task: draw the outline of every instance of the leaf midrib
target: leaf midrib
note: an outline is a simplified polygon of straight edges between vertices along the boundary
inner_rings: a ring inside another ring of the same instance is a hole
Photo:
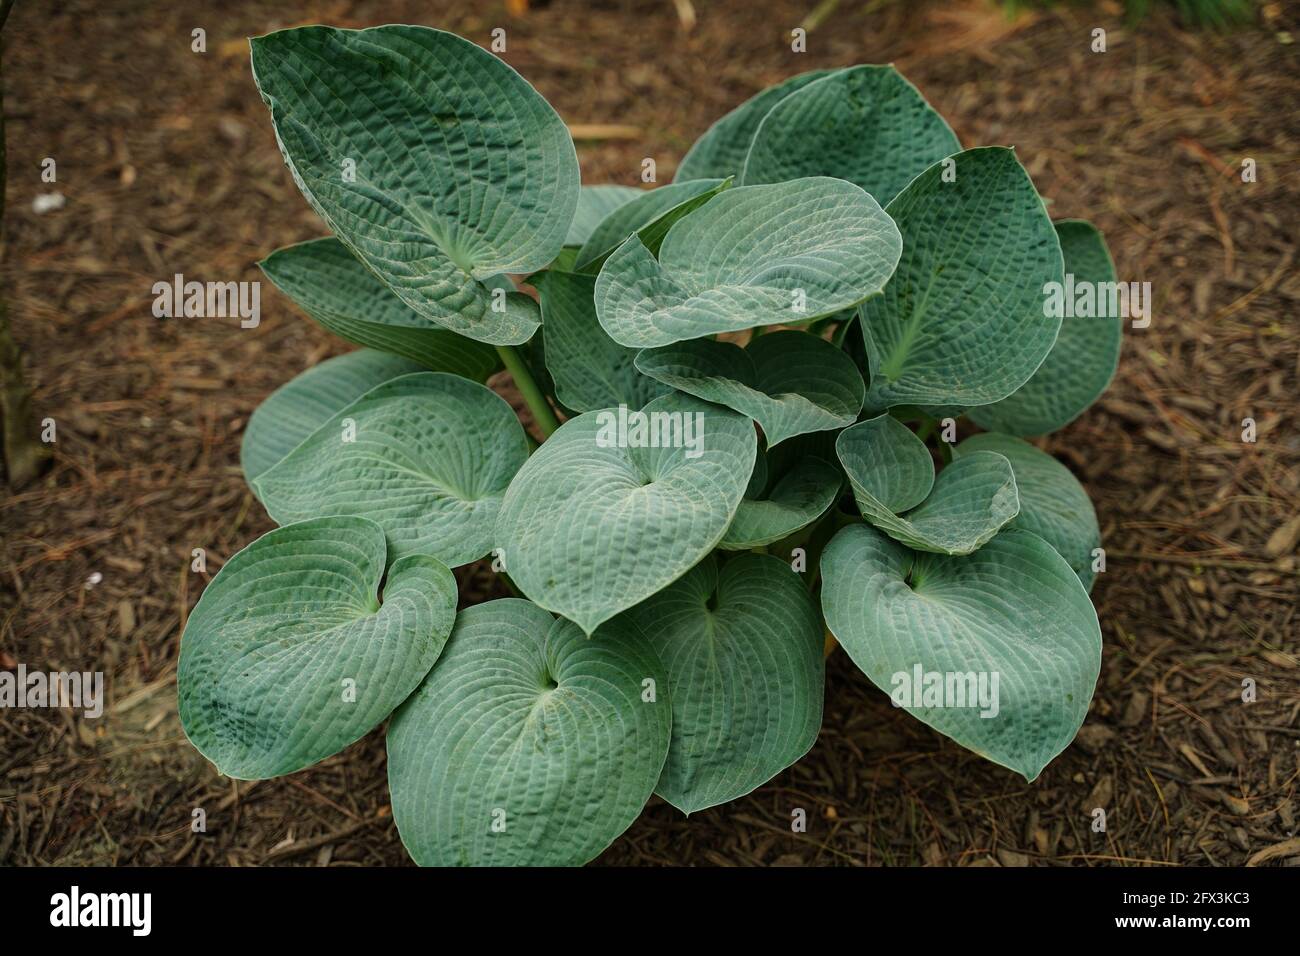
[[[938,270],[932,270],[930,279],[917,305],[913,310],[888,361],[882,367],[881,372],[888,382],[892,383],[900,377],[903,366],[919,333],[928,303],[938,275]]]

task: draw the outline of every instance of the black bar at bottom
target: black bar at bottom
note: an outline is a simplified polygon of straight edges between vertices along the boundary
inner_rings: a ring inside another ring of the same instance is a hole
[[[114,937],[128,945],[140,938],[231,943],[397,941],[394,932],[415,931],[427,944],[449,932],[490,932],[494,945],[513,933],[535,941],[575,932],[590,941],[638,938],[668,945],[692,924],[723,935],[733,946],[752,933],[770,944],[770,934],[803,932],[805,945],[834,925],[837,933],[861,936],[865,948],[879,931],[900,932],[920,942],[967,936],[972,940],[1073,940],[1115,935],[1200,935],[1222,943],[1255,929],[1294,930],[1300,880],[1286,869],[872,869],[686,870],[460,871],[404,869],[70,869],[0,870],[0,924],[9,945],[31,936]]]

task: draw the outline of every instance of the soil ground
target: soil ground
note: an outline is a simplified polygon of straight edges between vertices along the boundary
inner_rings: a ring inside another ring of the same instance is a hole
[[[697,21],[688,32],[670,0],[537,4],[522,17],[500,5],[360,0],[139,4],[115,0],[20,1],[4,37],[10,192],[4,288],[40,416],[57,420],[54,468],[39,483],[0,501],[0,665],[106,671],[110,708],[98,722],[63,711],[0,711],[0,864],[407,864],[388,810],[382,732],[299,775],[253,784],[222,779],[185,741],[175,715],[176,650],[186,615],[221,561],[273,525],[245,488],[237,462],[248,415],[272,389],[325,356],[347,350],[263,283],[262,322],[153,319],[151,285],[178,272],[198,280],[258,280],[257,260],[277,247],[325,233],[284,169],[250,75],[244,36],[309,21],[362,27],[396,20],[449,28],[486,45],[495,25],[508,29],[507,58],[573,123],[631,125],[628,136],[579,141],[584,181],[637,184],[643,157],[655,157],[661,182],[709,122],[765,85],[813,67],[895,61],[971,145],[1014,144],[1057,217],[1090,218],[1106,233],[1122,279],[1151,282],[1156,300],[1151,328],[1127,333],[1118,381],[1092,411],[1043,443],[1081,477],[1097,505],[1109,562],[1094,592],[1106,641],[1099,688],[1080,738],[1032,784],[957,747],[889,704],[840,652],[830,658],[824,729],[810,756],[745,799],[686,818],[658,799],[600,859],[604,864],[1299,865],[1300,659],[1296,554],[1300,476],[1297,232],[1297,16],[1265,3],[1255,25],[1227,35],[1186,31],[1162,8],[1134,29],[1114,4],[1061,8],[1012,20],[986,3],[840,3],[795,55],[788,39],[814,2],[695,2]],[[479,567],[460,575],[468,602],[490,593],[492,576]],[[64,208],[36,214],[33,198],[58,190]],[[209,574],[190,573],[194,547],[207,549]],[[42,158],[57,159],[57,185],[40,182]],[[191,30],[206,29],[207,53],[191,52]],[[208,833],[191,833],[192,810],[206,810]],[[1089,49],[1095,27],[1107,30],[1107,52]],[[791,833],[791,813],[807,810],[807,832]],[[1257,182],[1242,182],[1245,158],[1254,159]],[[1244,418],[1256,422],[1256,441],[1242,441]]]

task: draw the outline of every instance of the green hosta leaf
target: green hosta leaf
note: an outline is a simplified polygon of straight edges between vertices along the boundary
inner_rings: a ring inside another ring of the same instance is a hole
[[[411,359],[430,370],[454,373],[482,382],[500,365],[494,348],[445,329],[414,312],[337,240],[331,237],[305,242],[278,250],[259,264],[270,280],[323,328],[351,342]]]
[[[565,243],[567,247],[580,247],[586,242],[593,232],[612,212],[642,195],[644,191],[638,188],[618,185],[585,185],[581,187],[576,211],[566,236]]]
[[[1085,490],[1069,470],[1052,456],[1017,438],[993,433],[983,433],[968,438],[958,445],[955,453],[960,456],[978,452],[994,452],[1008,459],[1014,473],[1020,502],[1020,512],[1008,526],[1032,532],[1043,538],[1065,558],[1089,591],[1094,583],[1093,550],[1100,547],[1100,532],[1094,507]]]
[[[894,528],[880,527],[892,536],[915,549],[955,555],[966,554],[980,547],[1019,513],[1019,500],[1014,475],[1008,462],[1001,456],[990,452],[970,455],[947,465],[939,474],[927,499],[903,518],[899,526]]]
[[[856,183],[882,203],[888,203],[914,178],[934,163],[960,150],[960,142],[944,120],[893,66],[864,65],[841,70],[809,84],[783,99],[765,116],[757,130],[746,161],[743,179],[745,185],[776,182],[811,176],[830,176]]]
[[[776,104],[813,81],[828,75],[833,71],[819,70],[794,76],[772,87],[765,89],[718,120],[690,149],[681,162],[674,177],[675,182],[717,177],[740,176],[755,133],[763,119]]]
[[[279,146],[298,186],[335,235],[408,305],[423,317],[470,338],[499,345],[525,343],[538,325],[537,304],[527,296],[513,292],[499,299],[504,311],[496,311],[484,280],[502,273],[527,273],[545,268],[561,250],[578,201],[579,173],[575,149],[564,122],[527,81],[494,55],[453,34],[421,27],[393,25],[356,31],[317,26],[280,31],[252,40],[252,69],[259,89],[271,112]]]
[[[1036,435],[1054,431],[1074,420],[1104,392],[1117,369],[1124,318],[1114,314],[1101,317],[1075,315],[1064,319],[1054,347],[1032,377],[1013,394],[999,402],[969,410],[969,417],[983,428],[1019,435]],[[1073,275],[1075,283],[1115,283],[1117,276],[1102,235],[1090,224],[1079,220],[1065,220],[1055,226],[1062,247],[1065,273]]]
[[[614,340],[628,346],[654,347],[722,332],[814,319],[838,311],[879,292],[893,271],[901,252],[901,237],[891,220],[868,194],[851,183],[825,178],[812,178],[777,184],[729,189],[671,227],[657,258],[636,236],[630,237],[606,261],[596,282],[596,307],[600,322]]]
[[[883,294],[861,306],[861,324],[872,369],[866,406],[877,410],[901,404],[978,405],[1000,400],[1025,383],[1052,348],[1061,320],[1044,315],[1044,286],[1063,277],[1059,242],[1038,193],[1012,151],[1001,147],[969,149],[924,171],[888,205],[887,211],[896,221],[904,239],[904,255]],[[956,181],[943,181],[950,170]]]
[[[524,432],[508,403],[484,386],[444,373],[422,373],[400,377],[376,387],[340,411],[252,485],[273,519],[282,524],[320,515],[355,514],[371,518],[384,529],[392,554],[429,553],[453,568],[480,558],[492,549],[494,525],[507,486],[529,455]]]
[[[829,463],[837,462],[836,445],[839,432],[816,432],[803,435],[769,450],[770,465],[774,474],[783,474],[798,458],[809,456],[819,458]]]
[[[1018,513],[1019,503],[1015,478],[1008,460],[992,452],[973,452],[948,464],[935,479],[932,459],[923,442],[899,421],[885,414],[842,431],[835,445],[864,518],[893,538],[914,549],[953,555],[965,555],[981,547]]]
[[[363,517],[336,516],[305,521],[271,531],[232,557],[208,586],[190,616],[181,643],[177,680],[180,719],[190,742],[225,774],[240,779],[259,779],[293,772],[336,753],[369,732],[414,690],[442,651],[455,619],[457,588],[452,573],[428,555],[407,555],[387,568],[384,530]]]
[[[895,406],[890,414],[897,414],[901,411],[910,412],[914,410],[923,416],[931,418],[942,424],[944,418],[958,419],[968,411],[967,407],[954,405],[950,406],[927,405],[918,407],[908,406]],[[904,420],[908,419],[909,415],[901,415]]]
[[[862,334],[856,330],[857,309],[823,320],[829,322],[840,319],[832,339],[854,362],[869,389],[870,381],[870,361],[867,354]]]
[[[770,483],[770,476],[766,451],[760,447],[757,452],[752,472],[744,493],[745,497],[755,498],[761,495],[768,487]]]
[[[687,814],[741,797],[766,782],[809,752],[821,726],[824,685],[823,631],[820,617],[802,581],[783,561],[767,555],[743,554],[723,563],[720,573],[712,555],[683,577],[626,614],[638,623],[666,666],[672,710],[672,741],[656,793]]]
[[[603,622],[668,585],[696,564],[718,544],[734,517],[755,461],[757,438],[752,424],[738,414],[675,392],[652,401],[641,411],[624,412],[628,426],[620,436],[620,411],[611,409],[585,413],[564,423],[521,468],[508,489],[497,526],[497,544],[504,549],[505,568],[520,589],[536,604],[576,621],[588,634]],[[650,427],[637,431],[636,422],[648,422]]]
[[[790,437],[809,432],[842,428],[853,423],[861,409],[866,389],[860,373],[848,355],[825,340],[801,331],[780,331],[752,340],[746,348],[702,338],[639,353],[635,366],[644,374],[684,392],[726,406],[751,417],[762,427],[770,447]]]
[[[1066,562],[1045,541],[1030,532],[1008,529],[970,556],[954,557],[912,552],[864,524],[843,528],[822,553],[822,606],[829,629],[868,678],[925,723],[969,749],[1032,780],[1072,740],[1083,721],[1100,671],[1101,637],[1097,617],[1080,582]],[[956,696],[927,699],[921,692],[930,673],[969,689],[965,676],[986,677],[987,707],[963,706]],[[923,675],[922,688],[915,688],[918,667]]]
[[[632,408],[640,408],[651,399],[670,391],[668,387],[640,373],[634,366],[637,350],[624,347],[610,339],[597,320],[593,299],[595,276],[551,270],[533,279],[540,291],[546,343],[545,354],[547,366],[555,383],[558,399],[568,408],[581,412],[624,404]]]
[[[557,271],[571,272],[575,270],[579,248],[575,246],[566,246],[551,264],[550,269]]]
[[[769,476],[768,453],[760,452],[748,487],[732,522],[718,547],[728,550],[746,550],[770,544],[793,534],[820,518],[837,498],[843,477],[834,466],[816,457],[802,456],[792,459],[787,470],[769,469],[774,473]]]
[[[836,440],[836,452],[854,487],[855,495],[868,501],[864,509],[876,517],[905,512],[917,506],[927,498],[934,486],[934,463],[924,443],[901,422],[888,415],[883,414],[842,431]]]
[[[611,622],[589,640],[578,627],[525,601],[505,598],[462,611],[443,656],[421,686],[396,713],[388,730],[388,769],[394,819],[406,848],[419,865],[576,866],[593,859],[633,822],[649,798],[665,762],[670,738],[671,711],[664,668],[643,634],[629,622]]]
[[[278,462],[338,411],[375,386],[396,377],[422,370],[419,364],[397,356],[363,349],[330,359],[303,372],[268,396],[252,414],[245,429],[241,450],[241,463],[247,482],[251,485],[254,479]]]
[[[641,191],[639,196],[610,213],[593,231],[577,254],[576,270],[597,274],[611,253],[630,236],[637,234],[652,253],[657,253],[668,230],[680,219],[707,203],[731,185],[729,180],[709,179],[668,185],[649,191]]]

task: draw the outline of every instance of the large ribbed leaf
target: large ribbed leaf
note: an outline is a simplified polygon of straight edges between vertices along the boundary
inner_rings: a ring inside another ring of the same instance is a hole
[[[630,622],[610,622],[590,640],[574,625],[522,600],[504,599],[463,610],[441,659],[422,685],[396,713],[388,730],[388,771],[394,819],[407,850],[419,865],[581,865],[596,856],[633,822],[652,793],[668,752],[671,718],[667,675],[645,636]]]
[[[565,246],[581,247],[600,224],[615,210],[642,195],[643,190],[633,187],[617,185],[582,185],[576,211],[566,236]]]
[[[858,184],[883,204],[889,202],[915,177],[936,162],[960,150],[960,142],[944,120],[893,66],[862,65],[834,72],[781,99],[764,118],[756,132],[746,160],[743,181],[745,185],[776,182],[811,176],[831,176]]]
[[[565,123],[527,82],[499,58],[453,34],[421,27],[393,25],[356,31],[317,26],[285,30],[251,40],[253,77],[271,112],[279,146],[299,188],[337,237],[418,314],[468,337],[498,345],[526,342],[539,323],[536,303],[526,295],[509,293],[498,312],[484,280],[502,273],[526,273],[542,269],[560,252],[575,211],[580,186],[576,153]]]
[[[330,359],[301,373],[269,395],[252,414],[245,429],[241,449],[241,465],[247,482],[251,485],[253,480],[279,461],[338,411],[372,388],[393,378],[422,370],[418,363],[393,355],[363,349]]]
[[[675,182],[716,177],[740,176],[755,133],[763,119],[773,107],[794,92],[832,71],[819,70],[797,75],[762,91],[728,113],[712,125],[699,140],[695,142],[679,165],[674,178]]]
[[[1032,780],[1072,741],[1086,714],[1100,668],[1101,638],[1097,617],[1077,576],[1051,546],[1031,532],[1009,529],[969,556],[955,557],[913,552],[865,525],[852,525],[839,531],[822,555],[822,606],[829,629],[868,678],[925,723],[969,749]],[[983,679],[985,694],[983,704],[970,691]],[[948,693],[934,695],[934,681]]]
[[[690,572],[625,615],[638,623],[666,666],[672,710],[672,744],[655,792],[686,814],[742,797],[800,759],[813,745],[821,724],[824,685],[823,631],[820,617],[801,579],[783,561],[767,555],[745,554],[724,562],[720,572],[712,555]]]
[[[219,570],[190,615],[181,642],[177,676],[180,720],[189,739],[223,774],[242,779],[259,779],[293,772],[340,751],[370,731],[414,690],[439,655],[452,629],[457,599],[456,580],[446,567],[428,555],[408,555],[388,566],[383,529],[365,518],[342,516],[309,520],[271,531],[235,555]]]
[[[596,287],[596,307],[601,324],[615,341],[628,346],[654,347],[722,332],[809,320],[847,308],[879,292],[893,272],[901,251],[901,238],[891,219],[867,193],[851,183],[827,178],[812,178],[776,184],[728,189],[671,227],[657,256],[636,236],[630,237],[609,256],[600,272]]]
[[[575,269],[596,274],[610,254],[631,235],[638,234],[651,253],[657,253],[667,232],[677,221],[703,205],[729,186],[731,182],[721,179],[711,179],[666,185],[657,189],[642,192],[632,200],[609,213],[592,232],[577,254]]]
[[[968,416],[983,428],[1019,435],[1036,435],[1054,431],[1078,417],[1108,386],[1118,365],[1123,323],[1120,315],[1065,316],[1054,347],[1033,376],[1012,395],[993,404],[971,409]],[[1078,220],[1065,220],[1055,226],[1063,252],[1065,273],[1072,276],[1076,287],[1091,283],[1094,289],[1116,281],[1116,272],[1101,234],[1091,224]]]
[[[545,339],[545,363],[555,384],[556,396],[565,407],[581,412],[625,404],[631,408],[639,408],[653,398],[670,391],[670,387],[640,373],[633,364],[638,351],[613,342],[598,322],[593,301],[595,276],[551,270],[533,278],[533,283],[540,291]]]
[[[933,462],[924,443],[896,418],[883,414],[840,432],[835,448],[846,471],[863,518],[887,534],[913,549],[955,555],[967,554],[979,548],[1016,516],[1019,506],[1016,483],[1009,461],[994,452],[973,452],[949,463],[935,479]]]
[[[497,545],[504,549],[506,570],[525,595],[543,607],[572,619],[589,634],[601,623],[656,592],[688,571],[719,543],[735,514],[754,464],[757,439],[752,423],[738,414],[677,392],[653,400],[643,410],[650,427],[640,434],[632,428],[638,412],[631,411],[627,429],[620,429],[618,410],[588,412],[564,423],[521,468],[507,491],[497,527]]]
[[[842,476],[839,470],[827,462],[808,454],[799,454],[780,461],[785,457],[760,451],[748,486],[734,518],[718,547],[728,550],[746,550],[764,546],[788,537],[820,518],[835,500],[842,484]]]
[[[354,514],[371,518],[384,529],[393,557],[413,553],[430,554],[452,567],[479,559],[492,549],[494,526],[506,488],[529,454],[524,432],[510,405],[485,386],[444,373],[417,373],[383,383],[340,411],[276,465],[261,475],[252,486],[274,520],[281,524],[321,515]]]
[[[701,338],[639,353],[635,367],[645,374],[677,389],[726,406],[754,419],[763,429],[769,447],[798,434],[842,428],[853,423],[861,409],[866,387],[851,357],[827,341],[801,331],[780,331],[753,339],[747,347]]]
[[[1095,577],[1092,567],[1094,549],[1100,547],[1100,532],[1094,507],[1085,490],[1069,470],[1052,456],[1017,438],[993,433],[973,435],[959,444],[954,452],[958,456],[988,451],[1002,455],[1009,461],[1015,476],[1021,510],[1008,526],[1033,532],[1043,538],[1061,554],[1075,571],[1087,590],[1091,590]]]
[[[404,303],[336,238],[328,237],[279,249],[259,264],[270,280],[322,327],[351,342],[411,359],[430,370],[456,374],[482,382],[500,365],[493,347],[450,331],[420,315]]]
[[[1025,383],[1051,349],[1062,321],[1044,314],[1044,286],[1063,279],[1062,260],[1057,236],[1033,184],[1011,150],[999,147],[966,150],[952,158],[955,181],[945,183],[946,161],[928,168],[886,207],[903,234],[904,255],[883,294],[861,306],[861,321],[871,368],[867,407],[877,409],[903,404],[979,405],[1001,400]]]

